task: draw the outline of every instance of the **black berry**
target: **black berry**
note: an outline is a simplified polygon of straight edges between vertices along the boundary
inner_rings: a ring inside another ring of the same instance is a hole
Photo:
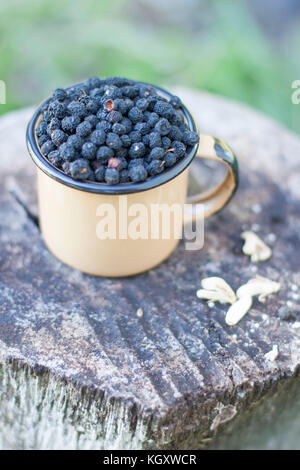
[[[47,140],[41,147],[41,152],[46,156],[51,152],[56,149],[56,147],[54,143],[50,140]]]
[[[53,143],[57,146],[61,145],[61,144],[67,140],[67,136],[62,130],[58,129],[55,129],[51,134],[51,138]]]
[[[147,177],[147,171],[144,166],[140,165],[137,165],[130,168],[129,172],[129,176],[132,181],[135,182],[139,182],[144,181]]]
[[[90,169],[89,162],[85,159],[81,158],[76,160],[70,164],[70,170],[69,170],[72,177],[77,179],[84,180],[88,180],[92,173],[91,167]]]
[[[81,153],[83,157],[89,160],[93,160],[95,158],[97,149],[96,145],[91,142],[87,142],[83,144]]]
[[[142,157],[145,153],[145,146],[142,142],[139,142],[132,144],[130,148],[128,153],[131,158],[137,158]]]
[[[114,153],[112,149],[106,146],[103,146],[99,148],[97,152],[97,160],[99,160],[101,162],[106,163],[108,160],[114,156]]]
[[[113,168],[107,168],[105,172],[105,179],[106,183],[114,185],[119,183],[119,171]]]

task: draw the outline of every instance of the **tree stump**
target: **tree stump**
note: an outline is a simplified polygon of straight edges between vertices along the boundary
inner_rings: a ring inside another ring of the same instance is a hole
[[[197,252],[185,250],[183,242],[166,262],[149,272],[132,278],[110,279],[88,276],[63,265],[45,247],[39,230],[35,188],[35,168],[25,149],[25,128],[33,110],[25,110],[6,115],[0,121],[0,248],[0,355],[1,359],[0,426],[0,447],[6,449],[137,449],[142,448],[195,449],[204,447],[265,393],[272,394],[279,382],[298,373],[300,361],[300,271],[300,197],[299,170],[300,140],[275,122],[244,106],[209,94],[182,89],[175,90],[194,114],[201,132],[225,138],[239,158],[241,178],[240,187],[231,203],[219,214],[206,221],[204,248]],[[238,325],[230,327],[225,324],[226,305],[216,304],[211,308],[195,296],[203,276],[221,276],[235,289],[257,274],[281,282],[281,291],[263,303],[255,302],[252,309]],[[254,265],[242,252],[242,230],[254,230],[274,250],[271,260]],[[279,347],[279,356],[274,362],[264,356],[274,345]],[[144,313],[140,318],[136,313],[140,306]]]

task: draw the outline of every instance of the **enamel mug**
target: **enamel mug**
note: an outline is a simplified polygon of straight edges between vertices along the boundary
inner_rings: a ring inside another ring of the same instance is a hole
[[[37,168],[37,183],[40,227],[45,242],[50,251],[60,260],[70,266],[83,272],[98,276],[117,277],[134,275],[150,269],[162,262],[173,252],[179,241],[183,223],[190,222],[198,216],[189,204],[186,211],[186,202],[202,204],[205,218],[221,210],[229,202],[238,186],[238,164],[234,153],[222,140],[209,136],[200,134],[199,144],[193,146],[180,161],[160,174],[139,183],[125,183],[116,185],[76,180],[56,168],[42,155],[37,140],[35,130],[41,119],[43,102],[33,116],[28,126],[26,139],[29,152]],[[204,158],[217,160],[226,165],[227,171],[223,181],[214,188],[201,194],[187,199],[187,194],[189,167],[194,158]],[[174,207],[182,207],[183,218],[174,216],[167,236],[153,226],[152,207]],[[132,223],[137,224],[134,218],[138,213],[144,217],[142,233],[128,236]],[[197,132],[194,119],[186,107],[182,106],[181,110],[190,129]],[[158,93],[167,98],[171,96],[167,91],[155,87]]]

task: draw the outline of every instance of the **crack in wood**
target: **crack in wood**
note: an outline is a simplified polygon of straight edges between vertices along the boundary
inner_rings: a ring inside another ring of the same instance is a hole
[[[37,216],[30,211],[25,202],[21,200],[21,198],[17,195],[15,191],[11,190],[9,192],[16,202],[22,207],[29,219],[29,220],[33,222],[34,224],[38,229],[40,232],[39,220],[38,216]]]

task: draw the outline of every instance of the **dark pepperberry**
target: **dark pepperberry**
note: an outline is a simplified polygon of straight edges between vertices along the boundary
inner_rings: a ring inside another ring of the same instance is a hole
[[[169,122],[166,118],[161,118],[156,124],[154,130],[155,128],[155,131],[162,135],[167,135],[169,132],[171,128],[171,126]]]
[[[162,142],[162,147],[165,149],[169,149],[171,145],[171,141],[170,138],[169,138],[165,136],[164,137],[163,136],[161,140]]]
[[[182,103],[179,97],[174,95],[173,95],[170,100],[171,101],[169,101],[172,106],[177,109],[178,108],[183,105],[182,104]]]
[[[144,162],[145,163],[143,158],[135,158],[137,159],[132,159],[130,160],[128,165],[128,169],[130,169],[134,166],[140,166],[140,165],[144,166]]]
[[[167,152],[164,157],[165,165],[165,167],[169,167],[175,164],[176,162],[176,155],[172,152]]]
[[[54,100],[63,101],[67,98],[67,93],[64,89],[60,88],[57,88],[53,93],[52,97],[53,97]]]
[[[184,117],[181,111],[178,110],[174,110],[174,111],[170,118],[169,119],[170,123],[178,126],[178,127],[183,123],[184,119]]]
[[[120,162],[119,169],[120,167],[120,170],[127,168],[128,166],[127,158],[122,156],[120,156],[116,157],[119,158]],[[117,155],[119,151],[115,154]]]
[[[143,142],[145,146],[148,146],[149,144],[149,134],[147,134],[143,136],[142,139]]]
[[[68,136],[61,130],[59,129],[55,129],[51,134],[51,138],[54,144],[57,146],[61,145],[62,143],[66,141]]]
[[[128,154],[128,150],[126,148],[122,147],[121,148],[115,151],[115,157],[122,158],[126,158]]]
[[[132,84],[133,82],[132,80],[122,77],[110,77],[110,78],[105,79],[106,83],[119,87],[123,87]]]
[[[89,89],[93,90],[91,89],[97,88],[101,86],[101,80],[97,77],[91,77],[86,81],[86,85]]]
[[[98,110],[96,117],[97,115],[97,118],[101,121],[106,119],[108,114],[108,113],[109,112],[104,109],[99,109],[99,112]]]
[[[168,134],[168,137],[173,141],[181,141],[182,139],[182,133],[178,126],[173,125],[170,130]]]
[[[97,152],[97,160],[101,162],[105,163],[111,158],[114,156],[114,153],[112,149],[106,146],[103,146],[99,148]]]
[[[144,122],[148,122],[149,119],[151,115],[151,112],[150,112],[147,110],[143,112],[143,118]]]
[[[49,109],[50,115],[58,118],[61,119],[65,116],[66,112],[66,108],[65,104],[57,100],[55,100],[49,104]]]
[[[186,132],[184,131],[189,131],[189,128],[187,124],[185,123],[187,122],[183,122],[178,125],[180,126],[178,126],[182,133]]]
[[[141,110],[141,111],[145,111],[146,110],[148,106],[148,102],[146,98],[141,98],[136,101],[135,106]]]
[[[82,96],[86,95],[86,91],[87,91],[84,86],[78,86],[78,85],[68,89],[67,94],[68,92],[68,97],[72,100],[76,100],[80,98]]]
[[[132,107],[128,113],[128,118],[134,123],[136,123],[143,120],[143,115],[142,111],[138,108],[137,107]]]
[[[76,116],[80,117],[78,118],[83,118],[87,115],[87,111],[85,106],[82,102],[76,101],[72,101],[68,106],[67,108],[71,115]]]
[[[147,170],[150,176],[154,176],[160,173],[164,170],[164,162],[160,160],[152,160],[147,166]]]
[[[90,99],[88,95],[86,94],[83,95],[78,98],[78,102],[82,103],[85,107],[86,105],[89,101]]]
[[[129,176],[132,181],[135,182],[139,182],[144,181],[147,177],[147,171],[144,166],[140,165],[137,165],[130,168],[129,172]]]
[[[44,134],[43,135],[42,134],[40,138],[39,136],[38,143],[41,148],[46,142],[50,140],[50,137],[48,135]]]
[[[182,142],[178,141],[173,141],[171,144],[172,148],[174,148],[174,154],[177,155],[175,156],[180,158],[184,156],[186,149],[186,147]]]
[[[134,88],[133,86],[126,86],[122,88],[122,95],[125,97],[130,98],[130,99],[135,97],[136,95],[137,97],[137,92]]]
[[[110,148],[114,150],[117,150],[121,148],[122,144],[122,143],[119,136],[117,134],[113,133],[108,133],[106,139],[106,145]]]
[[[56,147],[54,143],[50,140],[47,140],[41,147],[41,152],[46,156],[51,152],[56,149]]]
[[[126,134],[120,137],[122,144],[125,148],[129,148],[130,147],[132,142],[130,137]]]
[[[64,161],[62,164],[62,168],[65,173],[69,175],[70,173],[70,166],[71,162],[67,161]]]
[[[54,166],[58,167],[62,164],[63,160],[58,150],[54,150],[48,154],[48,159]]]
[[[83,144],[81,153],[83,157],[89,160],[91,160],[95,158],[97,149],[96,145],[95,145],[91,142],[87,142]]]
[[[122,93],[119,89],[119,88],[113,85],[105,85],[104,88],[105,89],[104,94],[106,98],[112,98],[110,99],[120,98],[122,97]]]
[[[59,147],[59,151],[61,156],[64,160],[73,160],[75,157],[75,151],[74,147],[65,142]]]
[[[160,100],[159,102],[158,100],[154,106],[154,111],[161,116],[166,118],[170,118],[174,112],[174,111],[171,105],[168,103]]]
[[[89,135],[91,133],[92,129],[92,127],[90,123],[86,121],[83,121],[82,123],[77,126],[76,130],[77,134],[81,137],[85,137]]]
[[[118,184],[119,182],[119,171],[114,168],[107,168],[105,172],[105,179],[106,183],[113,185]]]
[[[61,125],[61,121],[57,118],[54,117],[50,122],[47,127],[47,132],[51,137],[51,134],[54,130],[59,129],[60,129]]]
[[[113,123],[112,129],[113,133],[120,135],[122,135],[126,133],[126,129],[125,126],[119,123],[115,123],[114,125]]]
[[[140,84],[139,87],[139,96],[142,98],[148,98],[154,91],[153,87],[146,85]]]
[[[165,154],[165,150],[163,148],[159,147],[156,147],[152,149],[149,155],[149,160],[157,160],[161,159],[164,155]]]
[[[156,132],[151,132],[149,135],[149,147],[152,148],[157,147],[161,147],[161,137],[160,133]]]
[[[52,117],[52,115],[51,115],[49,110],[47,110],[43,112],[43,121],[47,123],[49,123],[51,121]]]
[[[74,134],[70,136],[69,137],[67,141],[68,145],[72,146],[76,150],[81,150],[83,143],[83,139],[79,136],[75,134]]]
[[[70,164],[70,173],[72,177],[77,179],[84,180],[88,180],[91,175],[92,171],[89,164],[88,160],[81,158],[79,158]]]
[[[89,122],[93,130],[95,128],[99,121],[95,115],[91,114],[89,115],[85,118],[85,121]]]
[[[120,123],[125,127],[126,131],[127,134],[131,132],[132,130],[132,124],[130,120],[130,119],[125,117],[125,118],[122,119]]]
[[[36,130],[36,134],[39,138],[40,137],[44,134],[46,134],[47,130],[47,123],[42,121],[37,127]]]
[[[91,90],[90,93],[91,98],[98,98],[102,96],[104,92],[104,87],[102,87],[100,86],[99,88],[97,87]]]
[[[90,141],[94,144],[98,146],[99,146],[105,143],[106,137],[105,131],[100,129],[95,129],[97,130],[93,131],[90,137]]]
[[[130,98],[126,98],[124,101],[124,103],[126,106],[127,112],[133,108],[134,107],[134,103]]]
[[[192,131],[185,131],[182,136],[182,141],[187,145],[194,145],[199,142],[199,137],[197,133]]]
[[[128,110],[128,108],[124,100],[119,98],[118,98],[114,100],[114,108],[115,110],[120,112],[123,116]]]
[[[70,133],[74,132],[79,124],[80,124],[80,118],[76,116],[70,116],[66,117],[62,120],[61,125],[62,128],[65,132]]]
[[[145,153],[145,145],[141,142],[137,142],[133,144],[132,144],[130,148],[128,153],[129,153],[130,158],[137,158],[142,157]]]
[[[112,123],[116,123],[122,120],[123,117],[122,114],[118,111],[113,110],[109,112],[107,116],[107,120]]]
[[[143,135],[145,135],[150,132],[150,127],[148,123],[144,122],[139,122],[134,126],[134,130],[139,132]]]
[[[102,165],[100,165],[94,170],[95,180],[99,182],[103,182],[104,180],[105,171],[105,167]]]
[[[129,136],[132,142],[132,143],[141,142],[142,138],[142,136],[140,132],[138,131],[134,131],[130,132]]]
[[[148,99],[148,108],[146,108],[150,111],[153,111],[154,107],[158,100],[157,96],[150,96]]]
[[[153,113],[150,114],[148,121],[147,121],[149,125],[151,128],[154,127],[159,120],[159,116],[158,114],[153,112]]]
[[[127,169],[125,169],[120,172],[120,183],[125,183],[129,181],[129,173]]]
[[[96,126],[97,131],[98,130],[102,130],[106,133],[110,131],[112,126],[110,125],[112,124],[105,120],[103,120],[99,122],[98,123]]]

